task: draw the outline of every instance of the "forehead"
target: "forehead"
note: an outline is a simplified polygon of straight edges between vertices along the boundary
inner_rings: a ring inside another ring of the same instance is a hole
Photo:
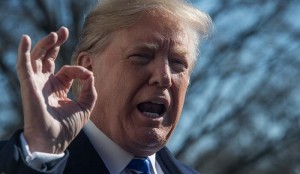
[[[167,39],[174,42],[178,42],[178,43],[185,39],[187,39],[187,27],[184,27],[183,24],[169,16],[162,14],[159,13],[154,15],[147,14],[149,15],[144,15],[131,27],[127,28],[128,33],[129,32],[133,30],[139,30],[142,32],[147,32],[146,35],[142,35],[146,38],[147,35],[156,38],[157,39],[161,41],[163,41]]]
[[[170,46],[170,49],[179,49],[182,51],[189,52],[196,47],[196,43],[193,39],[193,34],[196,32],[179,20],[167,14],[158,12],[154,14],[148,14],[141,16],[139,20],[131,26],[120,30],[118,34],[121,39],[125,37],[127,41],[130,40],[131,44],[138,46],[136,47],[143,46],[147,46],[152,48],[156,48],[156,49],[164,47],[166,44]]]

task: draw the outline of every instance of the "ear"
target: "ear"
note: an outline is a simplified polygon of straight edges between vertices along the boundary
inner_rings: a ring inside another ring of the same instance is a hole
[[[77,61],[77,65],[83,66],[85,68],[91,71],[93,70],[92,62],[92,58],[90,54],[86,52],[81,52],[78,56]]]

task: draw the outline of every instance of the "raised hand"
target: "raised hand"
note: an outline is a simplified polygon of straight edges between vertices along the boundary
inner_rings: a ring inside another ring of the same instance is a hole
[[[35,151],[51,153],[62,153],[79,132],[87,121],[95,104],[97,96],[94,86],[94,78],[92,72],[80,66],[65,66],[59,70],[56,74],[54,74],[55,64],[55,60],[58,54],[60,47],[68,38],[68,32],[67,28],[63,27],[56,32],[51,33],[39,41],[31,52],[31,40],[29,36],[23,36],[19,45],[17,71],[20,83],[24,115],[24,135],[29,145],[31,152]],[[79,79],[82,84],[82,89],[77,101],[73,101],[67,98],[67,94],[70,89],[73,79]]]

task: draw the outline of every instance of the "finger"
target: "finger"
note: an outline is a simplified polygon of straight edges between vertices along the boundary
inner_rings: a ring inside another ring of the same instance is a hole
[[[22,83],[23,80],[28,79],[29,79],[32,74],[32,69],[30,53],[31,47],[31,40],[29,36],[25,35],[23,35],[19,44],[18,51],[18,58],[16,67],[18,76],[21,83]]]
[[[50,58],[54,60],[55,60],[57,56],[59,51],[59,47],[66,41],[69,35],[69,32],[67,28],[65,27],[61,27],[56,33],[58,38],[57,39],[57,40],[55,44],[52,48],[48,48],[50,49],[48,50],[46,56],[45,54],[44,59],[48,59]]]
[[[69,32],[67,28],[66,27],[62,27],[56,32],[58,37],[57,41],[53,47],[48,50],[46,54],[43,58],[42,71],[43,73],[47,72],[54,73],[55,65],[55,63],[54,62],[57,57],[58,53],[59,53],[60,47],[67,39],[69,35]]]
[[[56,33],[54,32],[52,32],[46,36],[39,41],[33,49],[31,55],[33,60],[34,59],[41,59],[46,55],[47,51],[51,48],[57,43],[58,37]]]
[[[58,36],[57,44],[56,42],[55,46],[61,46],[67,39],[69,35],[69,32],[67,28],[66,27],[62,27],[56,32]]]
[[[92,72],[80,66],[64,66],[55,76],[65,87],[69,89],[71,86],[73,79],[77,79],[81,80],[82,84],[82,89],[79,95],[78,101],[77,102],[83,109],[91,111],[93,108],[95,104],[97,97],[96,88],[95,90],[94,83],[94,77]]]
[[[87,110],[91,112],[93,109],[95,105],[97,98],[97,93],[94,84],[94,78],[93,74],[81,82],[82,87],[80,92],[79,95],[77,102],[81,107],[82,108]]]
[[[69,32],[67,28],[65,27],[61,27],[56,33],[58,38],[57,39],[57,40],[54,46],[47,51],[47,56],[46,54],[45,58],[51,58],[55,59],[57,56],[59,49],[56,48],[59,47],[67,40],[67,39],[69,35]]]
[[[81,66],[64,66],[56,73],[55,78],[60,81],[60,83],[64,85],[66,88],[70,88],[74,79],[85,80],[89,78],[89,77],[93,75],[93,73]]]

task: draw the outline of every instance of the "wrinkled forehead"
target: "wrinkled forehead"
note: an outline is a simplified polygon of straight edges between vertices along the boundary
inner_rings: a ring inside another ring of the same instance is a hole
[[[174,49],[181,52],[184,52],[195,61],[197,52],[198,42],[198,36],[196,31],[186,22],[182,19],[163,11],[154,10],[142,15],[136,23],[130,27],[126,29],[126,32],[131,33],[139,40],[146,41],[150,43],[155,43],[162,47],[164,44],[169,43],[172,47],[169,49]]]
[[[197,42],[196,31],[181,19],[168,13],[163,11],[153,10],[146,13],[141,16],[132,26],[128,27],[123,30],[124,34],[133,35],[132,39],[135,38],[139,41],[143,42],[154,43],[161,47],[167,43],[171,44],[173,48],[181,47],[181,49],[188,49],[191,51],[197,47]]]
[[[180,35],[184,34],[188,32],[188,30],[191,30],[191,27],[181,18],[165,11],[157,9],[153,9],[148,11],[142,15],[141,16],[139,20],[137,20],[136,25],[142,25],[147,23],[151,25],[155,26],[155,30],[153,30],[153,32],[157,32],[164,33],[165,38],[166,37],[171,37],[175,35]]]

